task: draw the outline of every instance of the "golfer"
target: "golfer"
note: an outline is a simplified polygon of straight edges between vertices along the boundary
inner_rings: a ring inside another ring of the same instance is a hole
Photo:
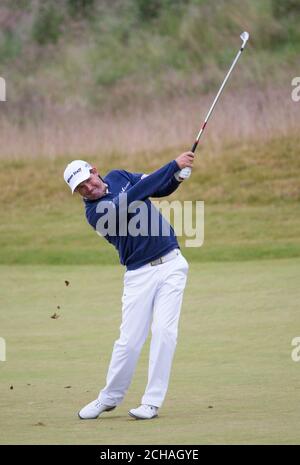
[[[104,388],[100,392],[98,398],[81,409],[78,414],[81,419],[95,419],[104,412],[112,410],[122,402],[131,382],[141,350],[151,329],[152,335],[151,339],[147,385],[139,407],[130,410],[129,415],[137,419],[152,419],[158,415],[158,410],[163,404],[168,387],[173,357],[177,340],[178,325],[182,300],[188,272],[188,263],[182,255],[173,229],[151,202],[148,197],[165,197],[175,191],[181,183],[180,170],[193,165],[194,156],[193,152],[186,152],[151,174],[133,173],[123,170],[112,170],[102,179],[96,168],[81,160],[75,160],[66,167],[64,177],[72,192],[76,192],[83,198],[87,221],[96,231],[107,239],[118,251],[121,264],[126,267],[122,300],[122,319],[119,338],[115,341]]]

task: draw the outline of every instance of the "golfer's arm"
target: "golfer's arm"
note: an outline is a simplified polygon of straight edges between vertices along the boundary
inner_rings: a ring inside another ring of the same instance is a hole
[[[178,187],[181,183],[179,180],[178,182],[174,176],[167,182],[166,186],[165,186],[157,190],[153,195],[151,196],[156,198],[159,197],[164,197],[169,195],[173,193]]]
[[[170,185],[170,181],[173,177],[178,187],[179,183],[175,180],[174,175],[179,169],[178,163],[174,160],[169,163],[158,170],[150,174],[142,179],[133,186],[126,192],[127,196],[127,202],[128,206],[132,201],[144,200],[149,197],[162,196],[169,195],[164,192],[172,193],[175,189],[175,184]],[[119,206],[119,196],[117,196],[112,200],[118,209]]]
[[[158,193],[164,195],[168,195],[164,192],[170,191],[171,188],[170,181],[174,176],[175,172],[177,172],[179,168],[175,160],[172,161],[158,170],[141,179],[125,193],[116,195],[112,200],[108,201],[109,205],[113,204],[116,209],[114,214],[112,210],[108,210],[112,217],[112,221],[114,221],[115,215],[120,209],[126,208],[134,201],[144,200]],[[97,230],[97,221],[107,212],[103,211],[109,206],[101,202],[95,204],[86,214],[87,221],[93,228]],[[121,200],[124,200],[124,196],[127,196],[126,202],[120,202],[120,196],[123,196]],[[99,209],[100,203],[104,210]]]
[[[178,187],[181,183],[181,182],[176,179],[175,175],[173,175],[168,181],[165,186],[162,187],[152,194],[152,197],[156,198],[159,197],[164,197],[169,195],[173,193]],[[127,176],[129,176],[131,181],[133,185],[137,184],[139,181],[149,176],[148,174],[138,173],[130,173],[126,172]]]

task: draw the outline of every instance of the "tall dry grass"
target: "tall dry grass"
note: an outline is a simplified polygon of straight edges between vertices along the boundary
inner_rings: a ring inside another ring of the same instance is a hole
[[[87,110],[79,109],[74,106],[50,107],[45,110],[42,117],[34,123],[28,118],[17,124],[9,116],[9,101],[0,105],[7,105],[5,114],[0,115],[0,138],[1,144],[0,157],[13,159],[33,157],[50,158],[65,156],[72,158],[108,156],[115,153],[132,157],[137,154],[143,152],[147,155],[166,149],[190,148],[215,95],[213,94],[194,96],[182,96],[164,101],[156,101],[146,105],[129,106],[121,111],[107,111],[102,114],[94,114]],[[285,86],[275,88],[271,86],[265,89],[252,87],[234,92],[224,92],[206,129],[205,140],[206,149],[216,152],[221,151],[224,146],[233,143],[268,140],[276,136],[285,136],[299,131],[300,104],[293,101],[291,97],[292,87],[288,81]]]

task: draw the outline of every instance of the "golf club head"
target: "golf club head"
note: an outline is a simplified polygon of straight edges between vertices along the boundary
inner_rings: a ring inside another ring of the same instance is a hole
[[[242,48],[242,50],[245,46],[249,38],[249,33],[245,31],[240,35],[241,40],[243,41]]]

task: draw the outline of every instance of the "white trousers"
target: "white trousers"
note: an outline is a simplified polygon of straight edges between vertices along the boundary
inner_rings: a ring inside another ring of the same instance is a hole
[[[126,271],[124,277],[124,290],[122,298],[122,322],[120,328],[120,337],[114,344],[112,355],[106,379],[106,386],[100,392],[98,397],[101,403],[108,405],[117,405],[121,403],[130,384],[142,348],[151,329],[152,333],[150,349],[148,376],[148,383],[141,403],[161,407],[167,392],[173,357],[177,341],[178,324],[184,288],[186,283],[188,268],[188,264],[178,249],[178,256],[164,263],[154,266],[148,264],[132,271]]]

